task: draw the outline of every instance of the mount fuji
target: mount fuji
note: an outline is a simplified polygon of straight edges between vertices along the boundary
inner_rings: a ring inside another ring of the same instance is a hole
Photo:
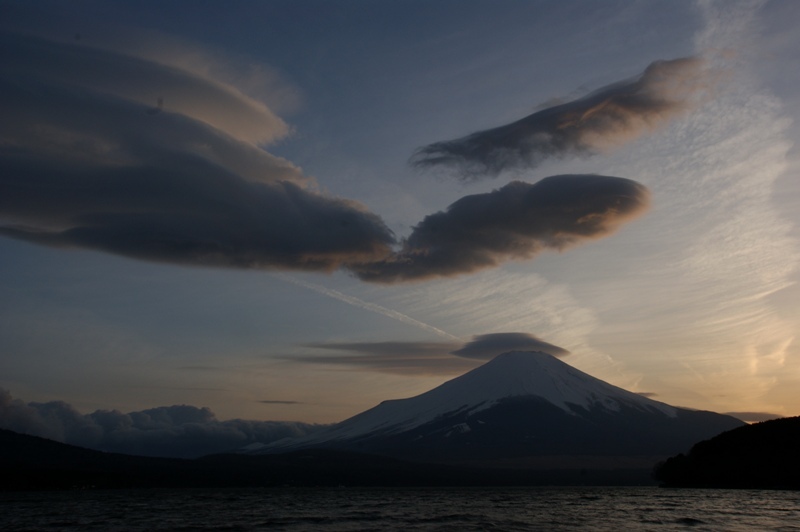
[[[715,413],[674,407],[612,385],[579,371],[551,355],[541,352],[508,352],[467,373],[416,397],[385,401],[373,408],[307,437],[282,440],[264,448],[249,450],[254,454],[277,453],[314,448],[334,449],[384,455],[416,461],[542,468],[563,464],[632,464],[631,457],[639,457],[652,464],[653,460],[686,451],[695,443],[745,424],[736,418]]]

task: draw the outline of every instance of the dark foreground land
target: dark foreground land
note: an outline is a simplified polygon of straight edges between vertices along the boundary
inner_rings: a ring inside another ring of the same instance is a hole
[[[566,467],[575,457],[561,457],[561,461],[547,461],[553,467],[513,462],[491,467],[423,463],[361,453],[317,449],[258,456],[235,454],[214,455],[192,460],[144,457],[100,452],[0,429],[0,491],[81,489],[314,486],[404,487],[409,486],[539,486],[543,485],[602,486],[627,486],[660,484],[671,487],[800,489],[800,416],[769,421],[735,429],[695,445],[686,455],[680,454],[657,465],[652,475],[650,468]]]
[[[654,473],[655,478],[667,486],[677,487],[788,489],[800,489],[800,416],[768,421],[738,428],[721,434],[711,439],[695,444],[687,455],[678,455],[657,466]]]
[[[419,463],[372,455],[338,451],[312,450],[272,455],[251,456],[234,454],[210,456],[192,460],[143,457],[100,452],[0,429],[0,490],[30,490],[146,488],[311,486],[509,486],[562,485],[653,485],[649,469],[549,469],[485,468]]]

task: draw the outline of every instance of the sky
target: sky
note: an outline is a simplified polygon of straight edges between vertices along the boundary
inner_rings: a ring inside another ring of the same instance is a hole
[[[755,2],[399,0],[395,2],[285,0],[215,2],[0,1],[0,107],[0,423],[63,438],[68,424],[102,432],[115,423],[134,428],[212,423],[218,434],[247,419],[249,430],[298,430],[347,418],[383,401],[420,394],[510,349],[541,349],[598,378],[675,406],[734,413],[749,420],[800,414],[800,180],[800,34],[800,4],[787,0]]]

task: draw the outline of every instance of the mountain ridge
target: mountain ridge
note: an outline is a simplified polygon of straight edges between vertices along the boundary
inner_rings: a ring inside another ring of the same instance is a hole
[[[612,385],[585,373],[546,353],[513,351],[498,356],[478,368],[415,397],[387,401],[308,437],[276,442],[254,453],[270,453],[314,447],[353,450],[419,460],[485,462],[513,456],[524,457],[564,454],[610,456],[619,448],[621,454],[667,456],[683,450],[695,442],[743,424],[740,420],[720,414],[677,408]]]

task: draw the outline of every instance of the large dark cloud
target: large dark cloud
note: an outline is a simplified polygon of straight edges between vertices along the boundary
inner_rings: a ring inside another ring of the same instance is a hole
[[[0,234],[48,245],[85,247],[143,259],[202,265],[332,271],[351,261],[367,261],[386,256],[395,238],[380,218],[356,202],[316,192],[312,182],[289,162],[271,155],[253,143],[281,135],[286,126],[260,104],[219,83],[151,61],[85,47],[13,35],[1,35],[7,61],[0,75],[0,106],[4,119],[0,124]],[[158,91],[168,95],[160,112],[152,113]]]
[[[232,420],[218,421],[210,409],[184,405],[153,408],[137,412],[123,413],[116,410],[100,410],[84,415],[67,403],[60,401],[41,403],[26,403],[19,399],[14,399],[8,391],[0,389],[0,428],[51,439],[70,444],[104,451],[149,456],[163,456],[189,458],[234,450],[251,444],[266,444],[283,438],[305,436],[326,426],[295,422]]]
[[[346,200],[332,198],[310,192],[291,182],[263,183],[249,182],[192,156],[174,157],[167,165],[116,168],[57,168],[46,163],[0,161],[0,214],[15,221],[0,227],[0,234],[52,246],[90,248],[141,259],[195,265],[331,271],[353,261],[366,261],[386,256],[394,238],[378,217]]]
[[[683,58],[667,61],[657,61],[649,65],[639,77],[604,87],[580,99],[546,108],[510,124],[474,133],[462,138],[434,143],[417,150],[411,161],[414,166],[421,168],[442,166],[455,168],[462,179],[475,179],[486,176],[493,177],[505,170],[534,168],[545,160],[590,155],[604,149],[622,144],[665,122],[672,117],[690,108],[693,96],[706,85],[702,61],[697,58]]]
[[[205,266],[316,271],[350,270],[362,280],[386,283],[457,275],[495,266],[507,260],[530,258],[544,248],[563,249],[581,241],[606,235],[647,205],[646,189],[630,180],[599,176],[553,176],[533,185],[516,181],[494,192],[461,198],[446,211],[427,216],[401,244],[380,218],[357,202],[325,194],[294,165],[265,151],[260,144],[285,135],[289,128],[266,107],[221,82],[149,59],[80,45],[0,32],[0,44],[5,51],[0,83],[0,235],[51,246],[88,248],[145,260]]]
[[[500,354],[511,351],[538,351],[550,354],[557,357],[565,356],[571,353],[567,350],[544,341],[533,335],[526,333],[493,333],[474,336],[472,340],[462,347],[451,352],[452,354],[462,357],[485,360],[489,360]]]
[[[449,206],[447,210],[427,216],[403,243],[402,249],[386,260],[350,267],[359,278],[369,281],[388,283],[457,275],[494,267],[505,261],[528,259],[547,248],[561,250],[584,241],[605,236],[616,230],[622,223],[643,212],[649,204],[649,193],[645,187],[628,179],[594,175],[562,175],[547,178],[533,184],[516,181],[489,193],[466,196]]]

